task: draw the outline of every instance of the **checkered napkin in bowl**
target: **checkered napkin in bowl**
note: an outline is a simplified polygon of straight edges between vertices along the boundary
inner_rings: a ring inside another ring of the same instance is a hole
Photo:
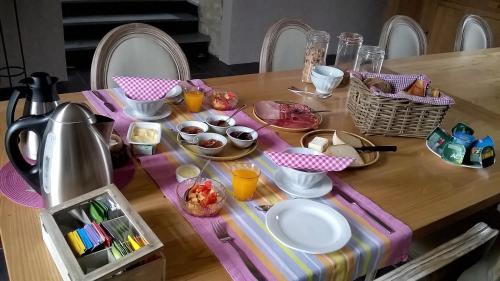
[[[436,105],[452,105],[455,103],[453,98],[441,92],[441,97],[427,97],[415,96],[406,94],[405,90],[409,88],[417,80],[423,80],[425,89],[431,85],[431,80],[426,75],[420,74],[387,74],[381,73],[359,72],[351,72],[352,76],[356,77],[362,81],[369,78],[378,78],[384,80],[390,84],[393,89],[393,93],[385,93],[380,91],[373,87],[369,90],[374,94],[378,96],[400,99],[404,99],[420,103]]]
[[[179,83],[179,80],[174,80],[151,78],[134,77],[120,76],[114,76],[113,79],[129,98],[135,100],[155,100],[163,98],[169,91]]]
[[[296,169],[312,171],[321,171],[325,172],[332,171],[341,171],[348,167],[354,159],[345,157],[334,157],[323,155],[301,154],[290,153],[280,152],[273,152],[267,151],[263,153],[275,163],[280,166],[283,166]]]

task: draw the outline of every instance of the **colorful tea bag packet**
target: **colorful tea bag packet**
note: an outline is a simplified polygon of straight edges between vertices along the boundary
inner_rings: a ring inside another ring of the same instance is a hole
[[[76,255],[80,256],[85,253],[85,247],[80,237],[78,236],[77,231],[72,231],[67,234],[67,238],[70,246],[73,251]]]
[[[484,168],[493,165],[495,161],[494,143],[492,138],[488,136],[481,139],[477,139],[473,135],[475,130],[463,123],[457,123],[452,129],[452,134],[448,135],[444,130],[438,127],[427,137],[427,146],[432,150],[438,154],[445,160],[457,164],[480,166]]]
[[[98,223],[100,223],[108,219],[107,213],[108,214],[109,207],[101,202],[96,200],[90,202],[89,211],[92,220]]]
[[[76,230],[77,233],[83,243],[85,248],[85,252],[90,251],[92,248],[93,250],[93,245],[90,240],[83,228],[81,228]]]
[[[105,241],[103,242],[105,247],[110,247],[112,242],[111,237],[109,237],[107,233],[102,229],[100,225],[94,222],[95,223],[92,223],[93,228],[94,228],[99,235],[101,240],[102,239]]]

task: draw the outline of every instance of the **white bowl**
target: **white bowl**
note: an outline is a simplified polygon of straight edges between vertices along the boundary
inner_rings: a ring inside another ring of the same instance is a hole
[[[202,133],[197,135],[194,139],[194,143],[198,144],[197,147],[200,153],[204,154],[205,155],[212,156],[217,154],[221,152],[227,144],[228,140],[222,135],[215,133]],[[199,145],[200,142],[206,140],[211,140],[209,139],[214,139],[222,142],[222,146],[215,148],[206,148]]]
[[[328,172],[309,172],[282,166],[280,168],[285,174],[287,178],[294,183],[295,183],[297,188],[308,189],[313,188],[315,184],[319,182]],[[314,150],[306,148],[297,147],[293,147],[287,149],[281,152],[289,153],[302,154],[323,155],[323,154]]]
[[[315,87],[318,93],[325,94],[329,93],[338,86],[341,82],[343,78],[344,74],[342,70],[328,66],[318,65],[313,67],[311,74],[311,80]]]
[[[200,128],[203,131],[199,133],[207,132],[209,128],[208,125],[203,122],[197,121],[186,121],[179,124],[178,124],[176,128],[180,135],[182,139],[186,140],[187,142],[194,143],[194,138],[200,133],[197,134],[190,134],[183,132],[182,131],[183,128],[190,126],[192,126]]]
[[[176,171],[176,179],[179,183],[190,178],[193,178],[198,176],[200,172],[200,169],[196,166],[192,164],[185,164],[187,165],[182,165],[177,168]],[[187,176],[186,173],[190,173],[188,172],[193,172],[193,175]]]
[[[136,100],[129,98],[125,93],[124,97],[125,96],[126,105],[139,115],[146,116],[151,117],[149,116],[154,116],[158,111],[164,104],[165,102],[166,96],[164,96],[160,99],[154,100]]]
[[[247,148],[251,146],[257,139],[258,137],[258,133],[253,129],[248,127],[240,126],[232,126],[234,127],[229,127],[226,131],[226,133],[231,142],[237,147],[242,148]],[[246,140],[238,139],[230,135],[232,132],[236,132],[237,131],[250,133],[252,137],[252,140]]]
[[[175,103],[181,103],[179,102],[183,100],[183,91],[181,86],[179,85],[177,85],[169,91],[166,95],[166,99],[168,102]]]
[[[211,129],[215,132],[222,135],[225,135],[228,128],[233,126],[237,123],[236,122],[233,118],[228,118],[228,116],[222,115],[210,115],[205,121],[210,128]],[[221,121],[219,120],[223,120],[227,122],[229,126],[217,126],[210,123],[210,122],[217,121]]]

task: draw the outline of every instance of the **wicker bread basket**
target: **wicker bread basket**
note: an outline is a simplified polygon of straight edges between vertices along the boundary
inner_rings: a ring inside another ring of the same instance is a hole
[[[369,135],[375,135],[396,136],[425,138],[435,127],[439,126],[450,106],[448,105],[435,105],[419,103],[410,100],[390,98],[374,95],[362,81],[358,77],[351,76],[347,103],[348,109],[354,121],[356,127],[363,133]]]

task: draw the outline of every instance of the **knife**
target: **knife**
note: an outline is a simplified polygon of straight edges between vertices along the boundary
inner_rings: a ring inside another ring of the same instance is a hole
[[[380,151],[390,151],[394,152],[397,151],[397,146],[363,146],[361,147],[354,147],[355,149],[363,152]]]
[[[105,106],[112,112],[116,112],[114,105],[106,101],[106,100],[99,92],[95,90],[91,90],[91,91],[96,97],[102,101],[103,101],[104,106]]]
[[[357,206],[367,215],[375,221],[381,226],[391,233],[392,233],[396,232],[389,226],[376,216],[370,212],[358,203],[351,197],[347,194],[341,191],[339,190],[341,189],[336,189],[338,195],[339,195],[343,198],[349,203]]]

